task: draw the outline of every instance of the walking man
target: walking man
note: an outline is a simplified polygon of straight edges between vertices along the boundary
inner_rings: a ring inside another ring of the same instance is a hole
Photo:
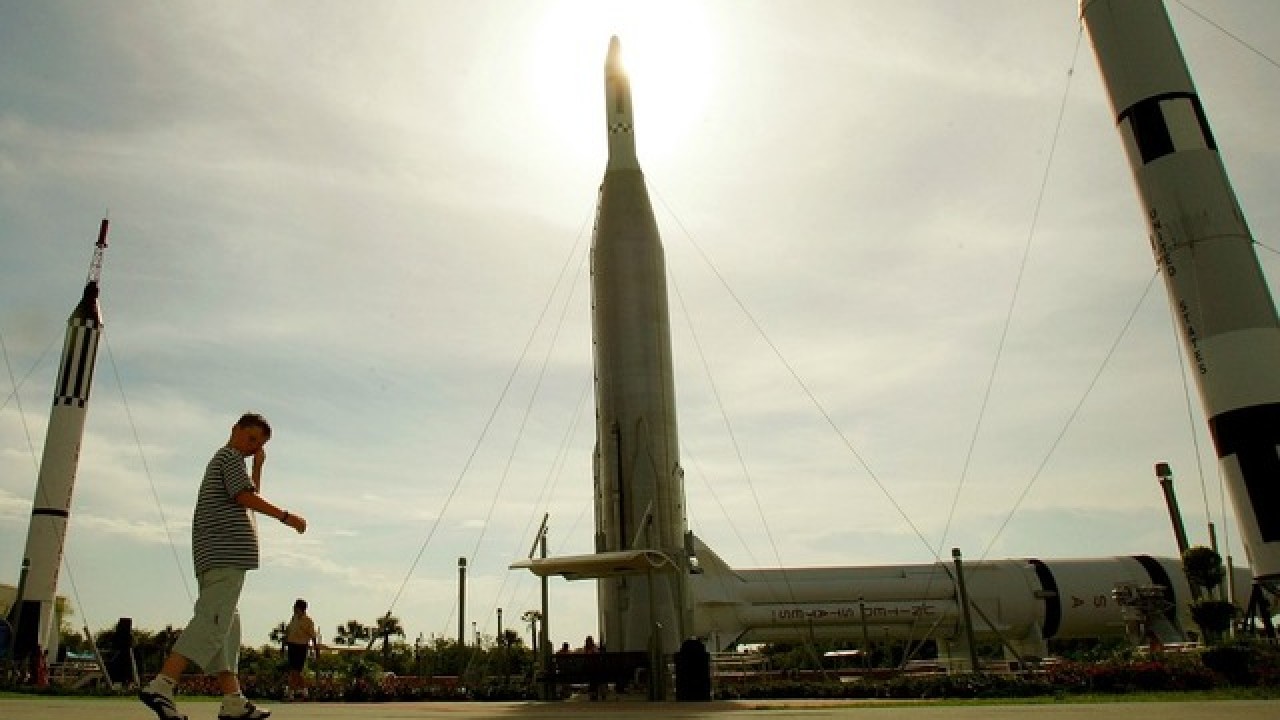
[[[237,675],[241,636],[237,606],[247,570],[259,568],[259,548],[256,524],[249,511],[271,516],[302,534],[308,526],[304,518],[274,505],[260,495],[266,443],[271,438],[271,427],[262,415],[247,412],[232,427],[229,441],[213,455],[206,468],[195,507],[192,534],[193,559],[199,590],[192,618],[179,637],[158,675],[138,693],[141,701],[155,712],[160,720],[187,720],[178,712],[174,700],[174,688],[189,663],[194,662],[207,673],[216,674],[223,697],[218,720],[264,720],[272,713],[249,702],[242,694]],[[246,471],[245,458],[253,458],[251,473]]]

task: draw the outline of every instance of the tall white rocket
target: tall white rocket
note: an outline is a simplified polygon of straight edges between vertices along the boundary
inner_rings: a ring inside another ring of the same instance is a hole
[[[55,626],[54,604],[90,392],[93,378],[97,349],[103,326],[98,303],[101,266],[107,243],[108,220],[103,218],[82,297],[69,317],[61,360],[55,380],[52,405],[23,559],[27,568],[20,606],[14,609],[19,621],[16,630],[19,657],[30,654],[37,646],[48,652],[56,648],[59,628]]]
[[[673,560],[676,570],[599,579],[598,594],[602,640],[610,651],[646,651],[658,647],[673,653],[690,624],[683,577],[687,564],[683,471],[679,459],[664,251],[636,152],[631,92],[617,37],[610,41],[605,67],[605,95],[608,159],[600,188],[591,254],[592,308],[597,434],[594,462],[596,552],[655,550]]]
[[[1255,253],[1252,237],[1227,177],[1221,157],[1164,6],[1160,0],[1082,0],[1081,7],[1148,222],[1152,251],[1159,266],[1209,425],[1255,580],[1280,581],[1280,321]]]

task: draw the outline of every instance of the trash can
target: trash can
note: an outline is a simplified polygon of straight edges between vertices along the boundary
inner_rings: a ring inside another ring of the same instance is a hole
[[[689,638],[683,642],[679,650],[675,654],[675,693],[677,701],[688,702],[711,701],[711,657],[704,644],[696,638]]]

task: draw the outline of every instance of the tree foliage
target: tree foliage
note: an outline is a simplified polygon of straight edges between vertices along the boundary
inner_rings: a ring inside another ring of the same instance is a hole
[[[399,618],[392,616],[389,611],[385,616],[379,617],[376,621],[376,625],[372,637],[380,638],[382,641],[382,653],[385,658],[389,653],[389,640],[392,636],[396,636],[402,639],[405,637],[405,632],[403,627]]]
[[[1220,555],[1209,547],[1201,546],[1195,546],[1187,549],[1182,556],[1182,564],[1189,583],[1204,591],[1211,593],[1221,584],[1225,577],[1225,572]]]
[[[283,645],[287,635],[287,624],[282,621],[274,628],[272,630],[269,636],[271,643],[275,645]]]
[[[1190,604],[1190,612],[1193,620],[1203,632],[1207,641],[1214,642],[1222,640],[1239,610],[1229,602],[1214,597],[1221,597],[1218,590],[1227,576],[1220,555],[1210,547],[1194,546],[1186,550],[1182,556],[1183,567],[1188,581],[1193,587],[1194,602]]]
[[[354,619],[350,619],[343,625],[337,626],[334,638],[334,643],[344,645],[353,646],[360,642],[369,640],[372,636],[372,630],[359,621]]]

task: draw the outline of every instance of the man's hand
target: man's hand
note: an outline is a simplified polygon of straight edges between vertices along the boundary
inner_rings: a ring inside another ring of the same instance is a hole
[[[299,515],[293,514],[291,511],[284,523],[296,530],[296,532],[300,534],[305,533],[307,526],[307,522],[305,518]]]
[[[266,458],[265,448],[259,448],[255,453],[253,457],[251,476],[251,480],[256,490],[261,493],[262,480],[261,479],[262,471]]]

